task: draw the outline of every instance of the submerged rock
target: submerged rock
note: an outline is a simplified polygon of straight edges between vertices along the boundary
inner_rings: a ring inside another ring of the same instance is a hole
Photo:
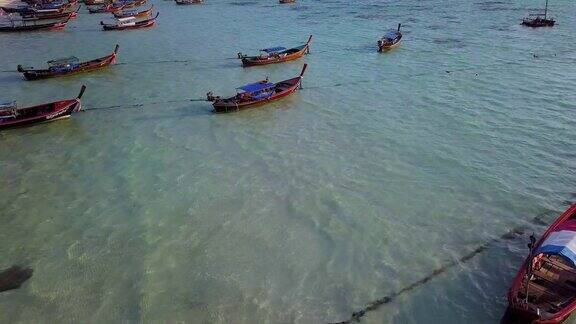
[[[19,266],[12,266],[12,267],[1,272],[0,273],[0,292],[20,288],[21,285],[31,277],[33,273],[33,269],[29,268],[23,268]]]

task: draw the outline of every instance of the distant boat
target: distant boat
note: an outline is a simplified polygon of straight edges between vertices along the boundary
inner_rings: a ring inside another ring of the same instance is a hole
[[[78,3],[75,1],[70,2],[62,3],[55,3],[31,5],[25,5],[14,7],[0,7],[4,12],[9,13],[23,13],[27,14],[36,13],[59,13],[63,12]]]
[[[77,98],[49,103],[36,106],[28,107],[18,108],[15,102],[0,104],[0,129],[4,129],[51,121],[57,120],[70,117],[71,114],[81,110],[81,98],[86,88],[83,85]]]
[[[23,12],[19,13],[23,21],[24,20],[45,20],[60,19],[70,17],[70,19],[75,19],[81,6],[79,4],[74,10],[70,6],[70,10],[66,10],[61,12],[47,12],[39,11],[27,12]]]
[[[67,76],[80,73],[93,71],[99,69],[115,64],[119,47],[117,44],[114,51],[109,55],[96,59],[80,63],[77,57],[70,57],[62,59],[54,60],[48,62],[50,68],[46,69],[41,69],[25,68],[20,65],[17,68],[18,72],[22,73],[27,80],[36,80],[54,77]]]
[[[71,18],[73,14],[71,13],[66,19],[48,22],[42,22],[42,20],[34,20],[24,19],[16,20],[10,19],[0,24],[0,32],[20,32],[29,31],[52,30],[59,30],[65,28],[66,24]]]
[[[120,1],[108,4],[101,5],[95,8],[88,8],[89,13],[93,14],[98,13],[109,13],[107,12],[113,13],[122,11],[126,9],[137,7],[146,4],[147,0],[129,0],[127,1]]]
[[[402,33],[400,32],[401,26],[401,24],[398,24],[398,26],[397,30],[392,30],[390,31],[383,37],[378,41],[378,50],[379,52],[383,52],[394,48],[400,45],[402,38]]]
[[[563,322],[576,308],[576,203],[569,208],[551,225],[538,242],[531,235],[530,253],[515,278],[512,286],[508,293],[509,308],[508,312],[518,316],[526,323],[550,324]]]
[[[276,47],[264,49],[261,50],[262,54],[258,56],[248,56],[238,52],[238,58],[242,60],[243,67],[272,64],[285,62],[295,60],[309,53],[309,50],[312,39],[312,35],[310,35],[308,40],[305,44],[295,47],[288,49],[284,47]]]
[[[547,16],[548,4],[548,0],[546,0],[546,3],[545,8],[543,13],[530,14],[531,17],[524,18],[521,24],[525,26],[532,27],[551,27],[555,25],[555,20]]]
[[[295,0],[279,0],[279,3],[282,4],[294,3],[297,1]]]
[[[268,79],[264,80],[237,88],[237,95],[232,97],[223,99],[213,95],[211,91],[207,95],[207,100],[213,102],[214,111],[218,113],[228,113],[278,100],[294,93],[300,87],[303,76],[308,64],[304,64],[300,75],[294,78],[275,83],[268,82]]]
[[[143,11],[133,10],[121,10],[113,13],[114,17],[118,19],[120,18],[135,17],[141,18],[144,17],[151,17],[154,6],[152,4],[149,9],[141,10]]]
[[[146,28],[151,27],[155,25],[156,19],[160,13],[157,12],[155,17],[150,18],[141,20],[137,20],[135,17],[119,18],[115,24],[107,24],[102,21],[100,22],[104,30],[108,31],[111,30],[124,30]]]
[[[203,2],[203,0],[175,0],[176,4],[179,5],[187,5],[198,4],[202,4]]]

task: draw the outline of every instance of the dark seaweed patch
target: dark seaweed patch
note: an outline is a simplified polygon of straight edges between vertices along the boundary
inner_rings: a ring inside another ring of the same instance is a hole
[[[238,6],[249,6],[256,5],[259,3],[255,1],[245,1],[243,2],[232,2],[231,5]]]
[[[369,20],[379,20],[384,18],[385,16],[382,14],[361,14],[356,16],[356,18],[360,19]]]
[[[433,39],[433,43],[439,45],[449,48],[457,49],[458,48],[463,48],[466,46],[465,43],[458,39],[452,38],[436,38],[438,39]]]

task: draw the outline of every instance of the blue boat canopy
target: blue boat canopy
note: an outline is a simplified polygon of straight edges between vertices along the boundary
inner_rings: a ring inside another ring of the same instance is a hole
[[[259,82],[255,83],[249,84],[238,88],[236,89],[241,90],[247,93],[254,93],[273,88],[275,85],[274,83],[266,82]]]
[[[398,37],[399,36],[399,32],[395,30],[387,32],[385,36],[383,37],[385,38],[393,40],[394,39]]]
[[[561,226],[555,231],[551,233],[537,250],[535,254],[543,253],[560,255],[571,262],[576,267],[576,220],[570,220]]]
[[[271,47],[273,48],[262,49],[262,51],[263,51],[270,54],[271,53],[275,53],[286,50],[286,48],[284,47]]]

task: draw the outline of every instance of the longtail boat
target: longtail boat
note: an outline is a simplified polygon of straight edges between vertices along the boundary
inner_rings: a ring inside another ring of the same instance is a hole
[[[279,3],[282,4],[294,3],[297,1],[295,0],[279,0]]]
[[[241,59],[243,67],[263,65],[279,63],[295,60],[302,57],[310,52],[310,44],[312,40],[312,35],[310,35],[308,40],[305,44],[295,47],[288,49],[284,47],[276,47],[264,49],[261,50],[262,54],[258,56],[249,56],[242,53],[238,53],[238,58]]]
[[[392,30],[390,31],[378,41],[378,51],[381,52],[387,51],[396,47],[400,45],[402,38],[402,33],[400,32],[401,26],[401,24],[398,24],[398,26],[397,30]]]
[[[48,69],[43,69],[25,68],[20,65],[17,68],[18,72],[22,73],[27,80],[35,80],[56,77],[67,76],[80,73],[93,71],[99,69],[101,69],[116,63],[117,56],[119,45],[116,45],[114,51],[110,54],[106,56],[85,62],[79,62],[78,58],[74,57],[74,56],[66,58],[48,61],[49,67]]]
[[[176,4],[179,5],[185,5],[202,4],[203,2],[203,0],[175,0]]]
[[[114,17],[118,19],[121,18],[136,17],[140,18],[147,17],[151,17],[154,6],[152,4],[149,9],[141,10],[143,11],[133,10],[122,10],[113,13]]]
[[[525,26],[532,27],[553,27],[555,24],[555,20],[547,16],[548,6],[548,0],[546,0],[545,8],[543,13],[541,13],[531,14],[530,17],[524,18],[521,24]]]
[[[122,1],[116,2],[109,4],[102,5],[95,8],[88,8],[89,13],[93,14],[98,13],[113,13],[122,11],[126,9],[137,7],[146,4],[147,0],[138,0],[132,1]]]
[[[251,107],[264,104],[278,100],[292,94],[301,86],[301,82],[307,66],[305,63],[302,69],[300,75],[294,78],[275,83],[268,82],[268,79],[264,80],[237,88],[237,93],[234,97],[224,98],[214,96],[212,92],[207,93],[207,100],[213,102],[214,111],[218,113],[223,113],[232,112]]]
[[[15,102],[0,104],[0,129],[3,129],[22,126],[44,122],[57,120],[67,118],[72,114],[81,110],[81,98],[86,88],[83,84],[78,96],[73,99],[59,101],[36,106],[19,108]]]
[[[69,3],[45,4],[41,4],[30,6],[31,5],[26,5],[14,7],[0,7],[4,12],[9,13],[59,13],[63,12],[77,3],[73,2],[67,2]]]
[[[28,31],[51,30],[59,30],[65,28],[66,24],[71,19],[72,15],[71,13],[65,20],[60,20],[49,22],[38,23],[38,20],[27,20],[23,19],[19,20],[13,20],[11,19],[7,21],[9,23],[0,24],[0,32],[17,32]]]
[[[156,19],[160,13],[157,12],[155,17],[141,20],[138,20],[134,17],[129,17],[117,19],[117,22],[114,24],[107,24],[102,21],[100,22],[104,30],[108,31],[111,30],[124,30],[144,28],[151,27],[155,25]]]
[[[21,18],[24,20],[43,20],[60,19],[65,18],[69,16],[71,20],[72,19],[75,19],[81,6],[79,4],[74,10],[68,11],[69,10],[59,13],[47,13],[43,12],[25,13],[20,13]]]
[[[552,224],[537,242],[532,234],[529,245],[530,251],[529,255],[522,265],[514,280],[511,288],[508,293],[509,308],[508,312],[515,315],[525,323],[553,324],[563,322],[576,308],[576,204],[573,204]]]

